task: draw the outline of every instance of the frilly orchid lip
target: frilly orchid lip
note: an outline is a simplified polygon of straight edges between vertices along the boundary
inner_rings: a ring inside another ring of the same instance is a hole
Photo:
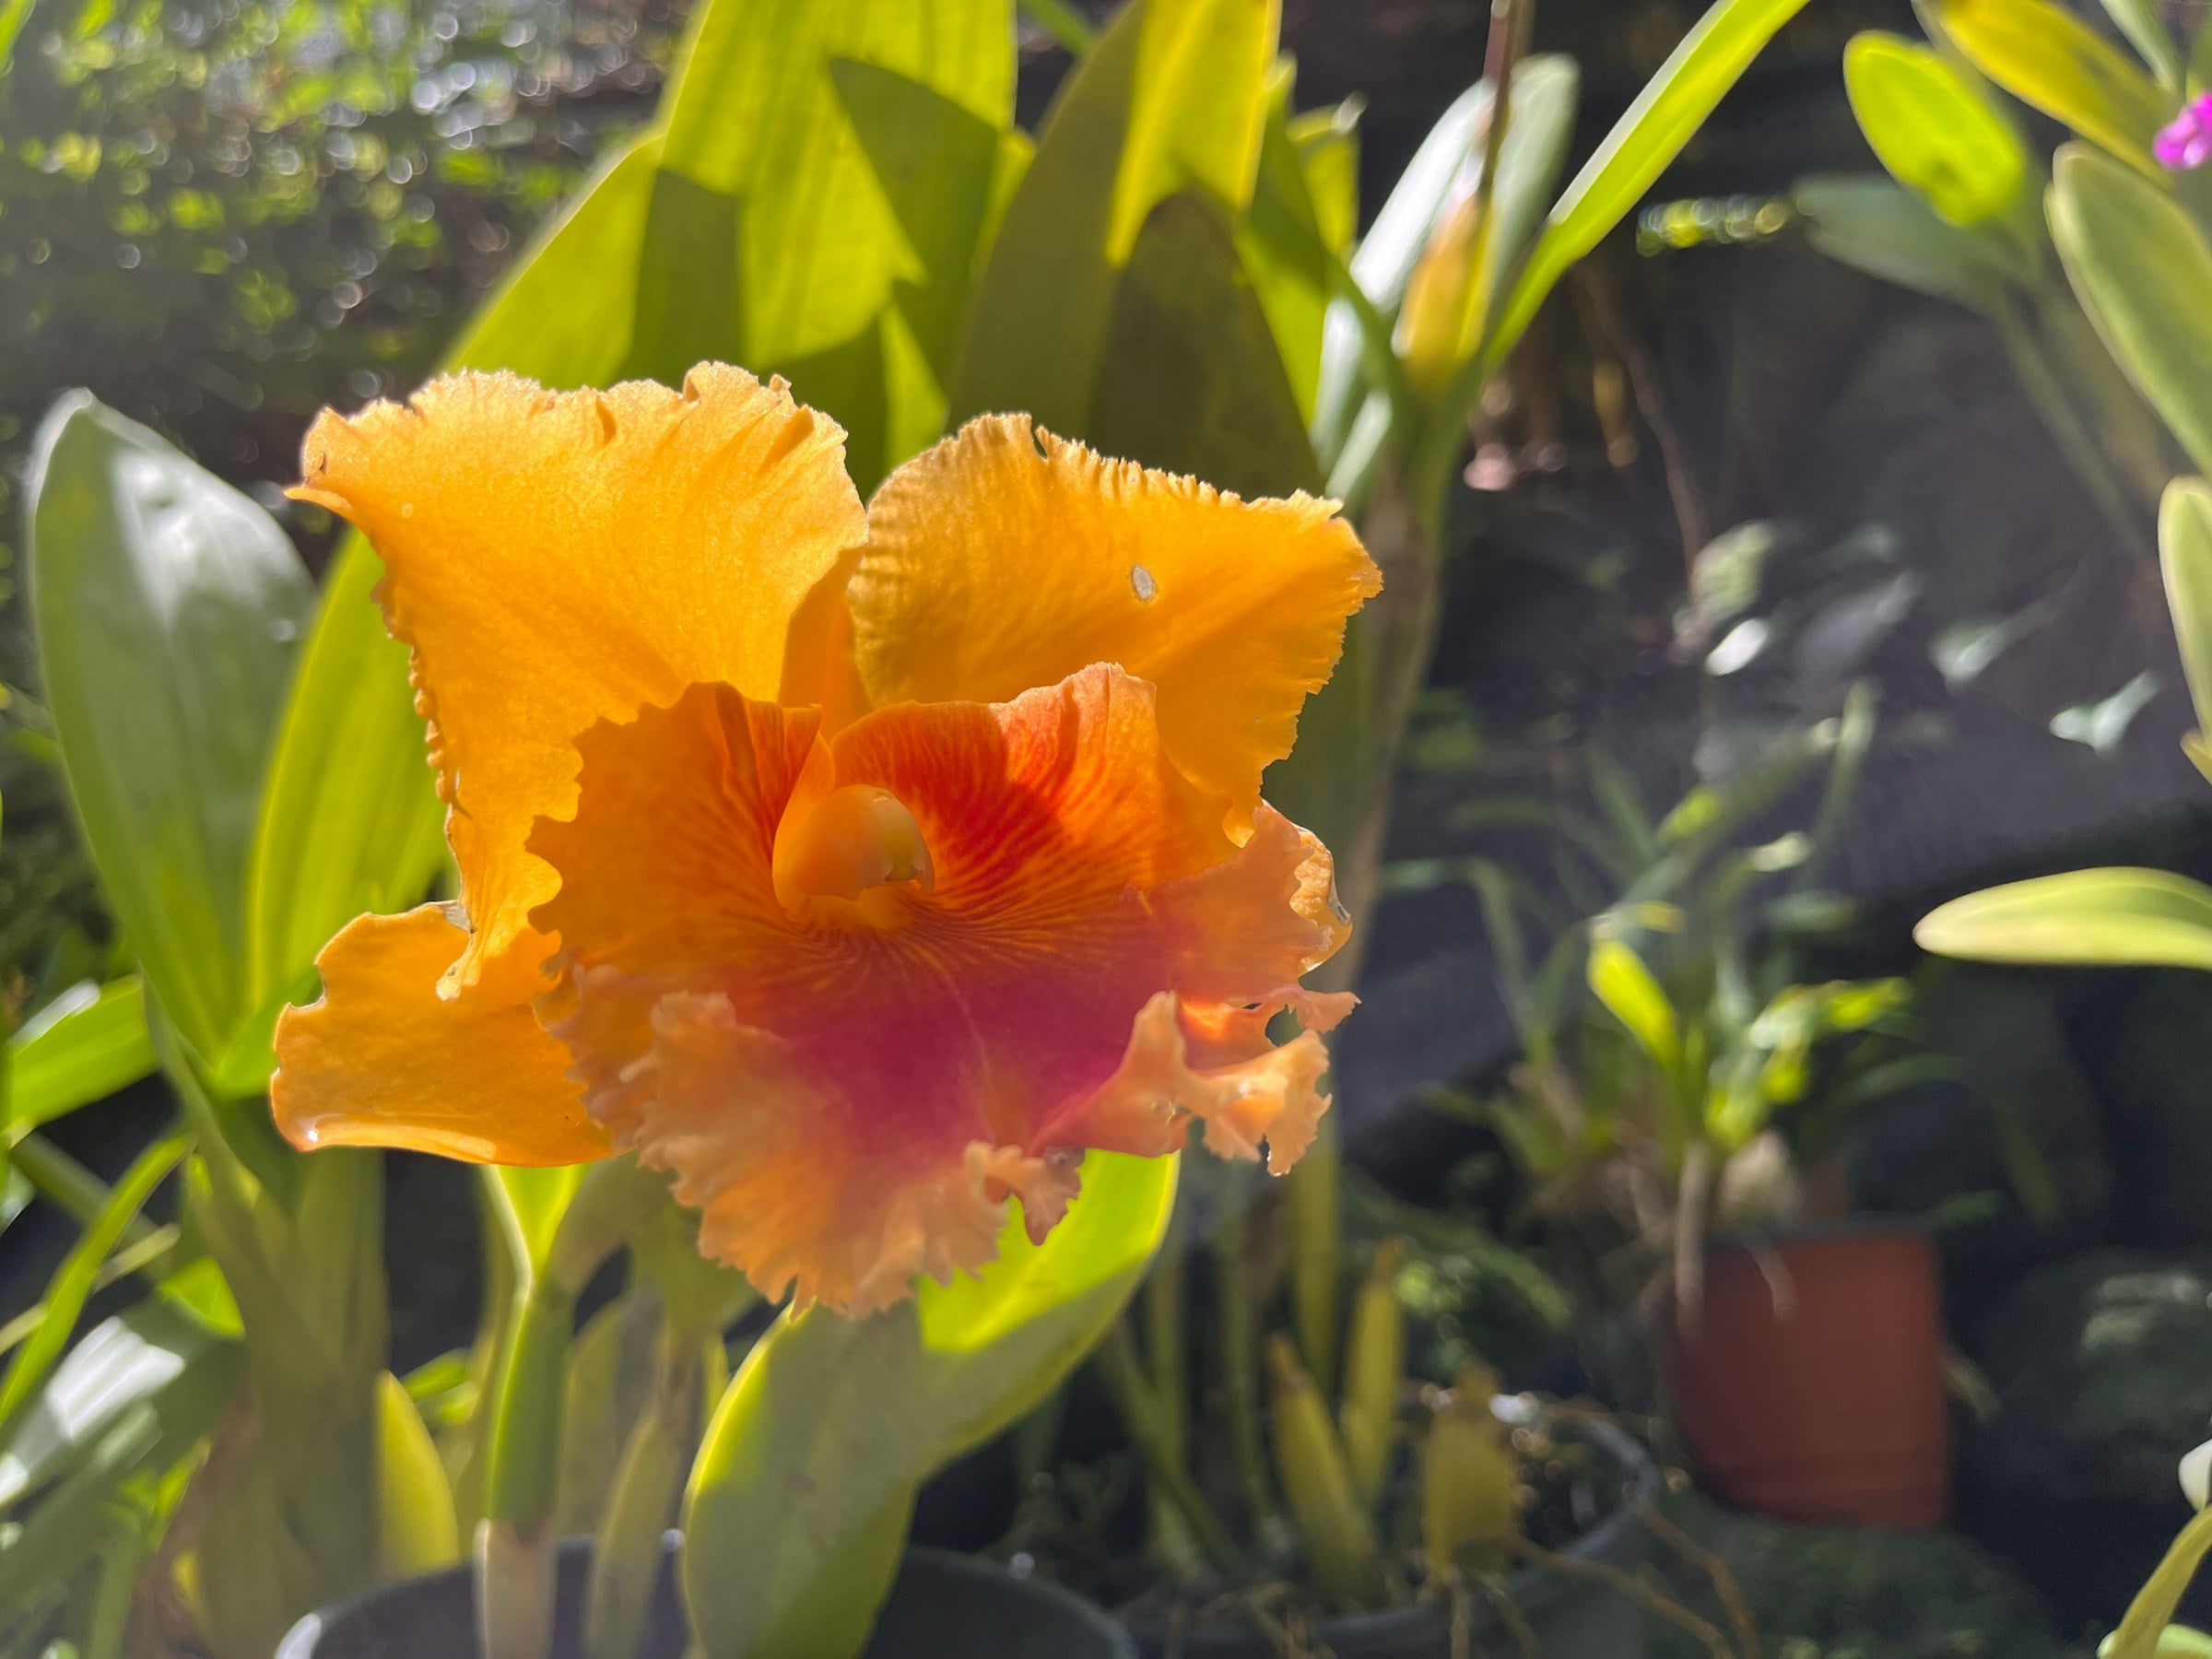
[[[1327,502],[1243,500],[1064,443],[1016,418],[984,418],[894,474],[865,517],[841,468],[841,433],[773,383],[705,365],[677,393],[648,384],[557,395],[509,376],[461,375],[310,433],[300,491],[365,528],[389,568],[381,601],[412,656],[463,884],[459,905],[357,919],[322,954],[324,998],[278,1026],[277,1121],[297,1143],[406,1146],[481,1161],[565,1163],[633,1147],[702,1213],[701,1248],[744,1269],[765,1293],[864,1313],[992,1256],[1008,1196],[1041,1238],[1074,1197],[1086,1148],[1163,1155],[1200,1119],[1214,1151],[1288,1166],[1325,1108],[1320,1037],[1352,1004],[1298,985],[1346,936],[1326,849],[1259,800],[1260,771],[1289,748],[1300,704],[1333,667],[1346,618],[1378,586],[1371,562]],[[1287,1008],[1304,1030],[1278,1047],[1266,1027]]]

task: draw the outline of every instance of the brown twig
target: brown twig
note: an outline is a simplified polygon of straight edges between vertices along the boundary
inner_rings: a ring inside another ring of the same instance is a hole
[[[1702,1547],[1653,1504],[1632,1493],[1627,1500],[1628,1508],[1683,1560],[1703,1574],[1712,1585],[1745,1659],[1761,1659],[1762,1649],[1756,1627],[1730,1570],[1719,1555]]]
[[[1559,1554],[1524,1538],[1515,1538],[1509,1544],[1515,1553],[1535,1563],[1567,1574],[1604,1583],[1652,1612],[1671,1621],[1706,1644],[1715,1659],[1739,1659],[1732,1652],[1725,1635],[1716,1627],[1637,1577],[1611,1564]]]

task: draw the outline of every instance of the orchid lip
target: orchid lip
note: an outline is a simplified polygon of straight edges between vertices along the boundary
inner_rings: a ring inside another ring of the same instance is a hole
[[[876,888],[910,884],[924,895],[934,888],[935,872],[927,842],[912,812],[891,792],[871,784],[851,784],[833,790],[812,807],[792,839],[781,873],[791,892],[809,898],[855,900]]]

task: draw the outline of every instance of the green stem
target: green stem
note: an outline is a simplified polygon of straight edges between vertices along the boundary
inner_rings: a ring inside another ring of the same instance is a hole
[[[2105,516],[2132,551],[2147,563],[2156,564],[2157,553],[2145,534],[2143,512],[2118,482],[2101,447],[2076,412],[2074,397],[2063,383],[2035,334],[2008,293],[1993,305],[1989,312],[2019,380],[2050,433]]]
[[[2132,1602],[2104,1652],[2105,1659],[2155,1659],[2160,1635],[2170,1623],[2206,1554],[2212,1549],[2212,1508],[2193,1516]]]
[[[1171,1441],[1136,1352],[1136,1344],[1126,1319],[1118,1320],[1096,1351],[1096,1361],[1124,1427],[1145,1463],[1149,1483],[1181,1516],[1202,1550],[1218,1571],[1232,1571],[1238,1554],[1227,1529],[1195,1485]]]
[[[1188,1254],[1187,1228],[1182,1206],[1175,1208],[1147,1282],[1145,1299],[1147,1353],[1150,1363],[1151,1389],[1174,1460],[1182,1465],[1187,1451],[1187,1379],[1183,1290]]]
[[[673,1515],[685,1472],[686,1454],[696,1437],[700,1399],[700,1347],[696,1335],[665,1322],[658,1340],[654,1390],[626,1447],[596,1538],[586,1610],[584,1649],[587,1659],[637,1659],[645,1634],[661,1567],[662,1539]]]
[[[551,1629],[555,1538],[550,1523],[557,1494],[562,1409],[575,1310],[573,1295],[547,1276],[530,1282],[517,1304],[485,1431],[485,1500],[477,1543],[480,1635],[486,1659],[546,1659]]]
[[[6,1160],[20,1171],[38,1193],[69,1215],[80,1227],[88,1224],[109,1201],[111,1189],[87,1168],[38,1132],[28,1133],[6,1153]],[[135,1242],[153,1230],[152,1224],[135,1218],[124,1234],[125,1242]]]
[[[1258,1379],[1257,1315],[1252,1290],[1246,1206],[1249,1192],[1243,1182],[1232,1182],[1225,1213],[1218,1227],[1214,1241],[1224,1379],[1235,1467],[1255,1535],[1265,1536],[1277,1511],[1266,1463]]]
[[[1096,32],[1088,22],[1064,0],[1019,0],[1019,9],[1049,32],[1057,43],[1072,54],[1081,58],[1095,41]]]

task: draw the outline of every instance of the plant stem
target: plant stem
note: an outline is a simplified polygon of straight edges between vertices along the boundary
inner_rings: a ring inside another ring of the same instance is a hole
[[[1228,1203],[1213,1241],[1225,1386],[1236,1470],[1254,1535],[1264,1537],[1277,1511],[1266,1465],[1258,1381],[1257,1313],[1253,1299],[1246,1205],[1249,1189],[1244,1182],[1231,1179]]]
[[[1087,53],[1095,41],[1095,31],[1091,25],[1065,0],[1019,0],[1019,9],[1046,30],[1061,47],[1078,58]]]
[[[546,1275],[530,1282],[518,1301],[485,1431],[485,1509],[477,1537],[480,1636],[485,1659],[546,1659],[551,1630],[555,1538],[551,1520],[557,1490],[561,1418],[574,1313],[574,1296]]]
[[[688,1449],[695,1440],[700,1402],[700,1346],[695,1334],[664,1321],[657,1346],[654,1391],[627,1444],[597,1535],[586,1610],[584,1645],[586,1659],[637,1659],[648,1623],[661,1564],[662,1540],[675,1509]]]
[[[1152,1394],[1171,1454],[1180,1467],[1185,1459],[1187,1443],[1187,1380],[1183,1287],[1188,1257],[1187,1223],[1180,1204],[1171,1216],[1167,1230],[1147,1282],[1145,1296],[1147,1354],[1149,1363]]]
[[[1171,1447],[1137,1354],[1134,1335],[1125,1318],[1117,1322],[1095,1352],[1096,1362],[1124,1426],[1145,1464],[1151,1484],[1178,1512],[1209,1561],[1220,1571],[1232,1571],[1238,1553],[1226,1527],[1213,1511]]]

